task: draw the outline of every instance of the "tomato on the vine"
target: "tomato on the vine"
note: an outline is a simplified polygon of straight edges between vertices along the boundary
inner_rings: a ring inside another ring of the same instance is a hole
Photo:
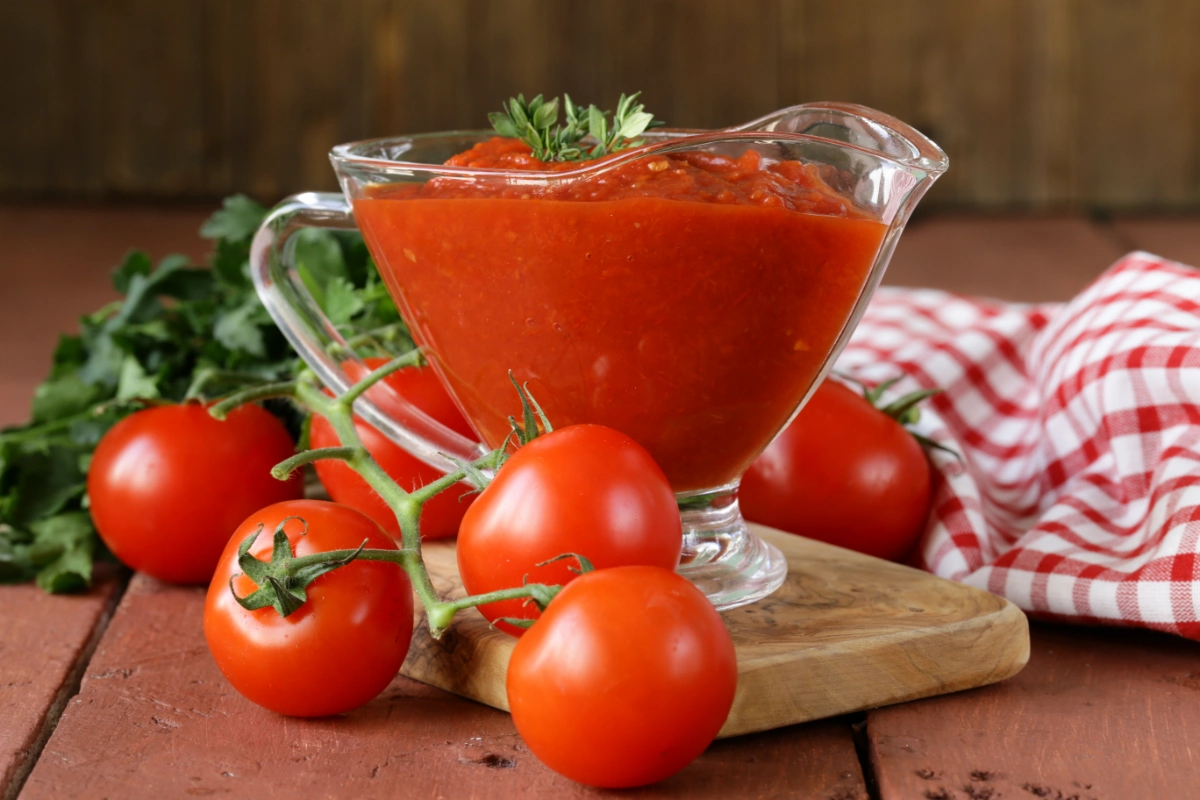
[[[535,438],[512,455],[466,513],[458,536],[457,561],[466,592],[478,594],[519,586],[525,581],[561,585],[575,578],[572,559],[536,566],[566,552],[584,556],[598,569],[637,564],[675,569],[682,549],[682,529],[678,507],[667,478],[646,450],[623,433],[598,425],[573,425]],[[534,605],[512,600],[479,606],[480,612],[504,631],[520,636],[522,630],[499,620],[503,617],[532,618],[538,614]]]
[[[231,534],[247,515],[268,504],[301,497],[304,489],[299,474],[284,482],[271,477],[271,468],[294,453],[294,444],[282,422],[261,407],[247,404],[231,412],[223,422],[211,417],[202,404],[152,406],[124,418],[105,434],[94,452],[88,472],[87,485],[92,520],[105,544],[124,564],[163,580],[178,583],[207,583]]]
[[[911,552],[924,532],[931,500],[931,471],[922,445],[901,424],[860,395],[840,383],[826,379],[789,427],[767,448],[744,475],[738,497],[746,519],[886,559],[901,560]]]
[[[327,501],[303,500],[273,504],[249,516],[228,541],[208,591],[204,614],[205,635],[215,662],[235,689],[256,704],[285,715],[308,717],[343,713],[375,698],[396,675],[407,653],[413,629],[413,597],[409,577],[395,564],[373,561],[355,561],[316,578],[307,588],[307,599],[301,608],[285,618],[271,607],[247,610],[231,595],[231,586],[240,598],[249,596],[259,587],[238,568],[238,550],[242,541],[262,527],[249,553],[264,561],[271,556],[273,532],[281,522],[297,557],[336,550],[357,548],[366,541],[366,548],[396,550],[396,545],[372,520],[351,508]]]
[[[532,752],[549,767],[577,782],[607,788],[635,787],[655,782],[678,772],[703,752],[726,721],[738,682],[734,644],[721,618],[706,597],[687,580],[670,571],[655,567],[629,566],[586,573],[564,588],[514,647],[507,672],[507,694],[515,726]]]
[[[471,440],[478,438],[429,366],[404,368],[388,376],[382,383],[437,421]],[[394,538],[400,540],[400,528],[394,513],[376,492],[344,462],[324,459],[314,464],[319,480],[333,500],[356,509],[376,521]],[[355,428],[364,445],[385,472],[403,489],[411,491],[442,477],[443,473],[410,454],[370,424],[355,415]],[[419,522],[422,539],[436,539],[454,536],[474,496],[466,484],[460,490],[455,488],[442,492],[424,504]],[[336,447],[341,444],[332,426],[324,417],[314,414],[310,429],[310,443],[313,448]],[[373,387],[367,394],[386,413],[391,395]],[[352,379],[359,380],[367,374],[355,361],[343,365]],[[384,358],[369,358],[364,360],[370,370],[388,363]]]

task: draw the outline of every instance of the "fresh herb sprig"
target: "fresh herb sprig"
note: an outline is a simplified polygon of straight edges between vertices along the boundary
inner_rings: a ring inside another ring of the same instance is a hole
[[[594,105],[583,107],[573,103],[569,96],[564,93],[565,124],[559,124],[559,98],[546,100],[540,94],[527,102],[522,94],[509,100],[503,111],[489,114],[489,121],[501,136],[521,139],[531,146],[533,157],[543,161],[575,161],[593,159],[625,149],[640,146],[646,142],[641,137],[648,129],[663,125],[637,101],[640,91],[631,95],[621,95],[615,112],[603,111]]]
[[[100,548],[86,504],[86,474],[91,455],[102,435],[119,420],[148,403],[212,397],[249,384],[294,379],[300,363],[258,299],[249,277],[249,241],[267,213],[265,208],[243,196],[233,196],[203,225],[201,235],[215,242],[208,268],[193,267],[185,256],[167,256],[155,267],[146,254],[133,250],[113,274],[113,285],[124,298],[80,319],[79,335],[63,335],[54,353],[49,377],[35,390],[30,423],[0,431],[0,583],[34,579],[49,592],[71,591],[89,584],[94,555]],[[355,342],[383,356],[407,351],[414,346],[357,233],[311,230],[298,235],[297,266],[306,285],[329,316]],[[298,413],[289,404],[267,406],[298,430]]]

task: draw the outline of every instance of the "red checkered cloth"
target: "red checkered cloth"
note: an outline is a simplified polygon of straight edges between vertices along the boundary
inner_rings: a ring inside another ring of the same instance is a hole
[[[879,289],[836,368],[864,381],[877,382],[903,371],[909,376],[892,388],[896,393],[941,386],[946,391],[927,402],[917,430],[963,454],[963,462],[936,451],[931,456],[940,475],[919,564],[934,573],[997,593],[1039,618],[1148,627],[1200,639],[1200,332],[1200,271],[1144,253],[1133,253],[1120,260],[1075,299],[1065,304],[1030,305],[971,299],[934,290]]]

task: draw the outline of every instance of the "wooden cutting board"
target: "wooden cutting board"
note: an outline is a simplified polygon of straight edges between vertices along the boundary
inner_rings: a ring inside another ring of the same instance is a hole
[[[1016,674],[1029,659],[1028,621],[1017,607],[997,596],[914,569],[752,524],[755,533],[779,547],[789,561],[789,574],[783,586],[768,599],[723,613],[738,653],[739,679],[733,707],[720,737],[733,736],[989,684]],[[401,670],[404,675],[506,711],[505,673],[515,639],[495,629],[473,609],[461,614],[439,642],[432,639],[424,622],[417,626],[408,657]],[[464,593],[457,572],[454,543],[427,543],[423,552],[436,587],[445,596],[461,597]]]

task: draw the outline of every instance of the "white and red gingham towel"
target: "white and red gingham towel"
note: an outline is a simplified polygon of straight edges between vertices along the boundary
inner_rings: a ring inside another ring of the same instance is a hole
[[[1200,271],[1144,253],[1133,253],[1120,260],[1075,299],[1065,304],[1027,305],[970,299],[934,290],[880,289],[836,368],[871,383],[906,372],[895,392],[940,385],[946,391],[927,402],[919,430],[963,454],[963,463],[938,452],[932,458],[941,474],[918,564],[937,574],[1001,594],[1038,618],[1142,626],[1200,638]]]

